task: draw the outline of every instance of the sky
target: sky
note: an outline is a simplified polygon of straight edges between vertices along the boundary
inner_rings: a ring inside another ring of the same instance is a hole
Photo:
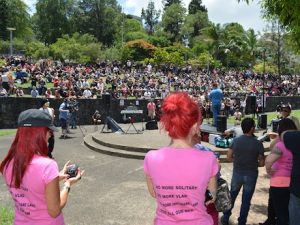
[[[213,22],[223,24],[233,22],[237,22],[241,24],[246,30],[252,28],[256,31],[262,31],[266,27],[266,23],[261,17],[260,7],[258,3],[259,0],[255,0],[248,5],[243,2],[240,3],[236,0],[202,0],[203,4],[205,5],[208,10],[209,19]],[[137,16],[141,15],[141,8],[147,8],[148,2],[150,0],[117,0],[122,7],[124,12],[128,14],[132,14]],[[37,0],[23,0],[31,9],[31,13],[35,12],[34,11],[34,5]],[[156,9],[162,9],[162,0],[154,0]],[[187,7],[191,0],[182,0],[185,6]]]

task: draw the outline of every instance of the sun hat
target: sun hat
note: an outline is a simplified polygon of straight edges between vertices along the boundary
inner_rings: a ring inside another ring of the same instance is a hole
[[[54,131],[58,131],[58,127],[57,129],[53,124],[51,116],[45,112],[41,110],[37,109],[29,109],[24,111],[19,115],[18,122],[18,127],[47,127],[52,130]]]

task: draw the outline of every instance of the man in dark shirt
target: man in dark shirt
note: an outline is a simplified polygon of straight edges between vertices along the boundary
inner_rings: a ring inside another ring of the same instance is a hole
[[[293,156],[293,160],[291,177],[290,190],[289,211],[289,215],[290,225],[297,225],[299,224],[300,202],[300,146],[300,131],[289,131],[282,134],[282,138],[286,147],[287,148],[292,152]]]
[[[254,137],[255,125],[255,121],[251,118],[246,118],[242,121],[241,126],[244,134],[241,136],[234,139],[227,154],[227,159],[233,162],[233,171],[231,183],[231,188],[230,192],[232,200],[232,206],[233,206],[241,188],[243,186],[242,202],[241,204],[240,215],[238,219],[238,225],[246,225],[248,213],[250,208],[251,202],[252,197],[255,190],[256,183],[258,175],[258,167],[264,167],[264,148],[261,142],[260,142]],[[232,209],[225,212],[221,220],[222,224],[225,225],[229,224],[229,218],[231,214]]]

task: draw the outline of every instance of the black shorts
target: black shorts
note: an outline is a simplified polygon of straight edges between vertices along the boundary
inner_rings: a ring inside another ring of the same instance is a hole
[[[62,118],[60,118],[61,127],[62,129],[66,129],[67,127],[67,120]]]

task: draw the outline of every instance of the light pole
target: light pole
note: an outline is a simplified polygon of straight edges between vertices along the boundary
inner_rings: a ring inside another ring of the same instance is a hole
[[[10,56],[14,55],[13,54],[13,31],[14,31],[17,29],[13,27],[7,27],[7,29],[10,33]]]
[[[266,55],[266,49],[263,49],[263,72],[262,83],[263,85],[262,90],[263,88],[262,93],[262,111],[264,114],[265,106],[265,71]]]

